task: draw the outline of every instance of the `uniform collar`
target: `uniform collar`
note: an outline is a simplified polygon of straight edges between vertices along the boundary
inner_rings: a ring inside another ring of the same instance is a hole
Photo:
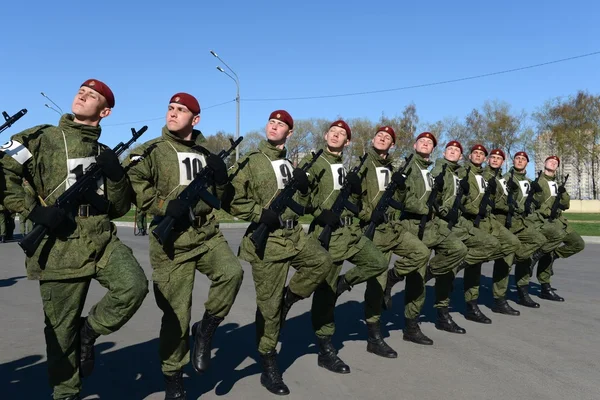
[[[260,151],[267,155],[268,157],[278,159],[282,159],[286,158],[287,152],[287,148],[280,149],[270,143],[266,139],[260,142],[258,147]]]
[[[194,129],[192,132],[192,140],[185,140],[181,138],[172,132],[165,125],[162,129],[162,136],[168,140],[177,142],[189,147],[196,145],[201,145],[206,140],[201,131]]]
[[[70,114],[65,114],[61,116],[58,127],[62,129],[70,131],[74,131],[78,133],[82,136],[89,139],[97,141],[100,137],[101,133],[101,126],[91,126],[74,122],[74,115]]]

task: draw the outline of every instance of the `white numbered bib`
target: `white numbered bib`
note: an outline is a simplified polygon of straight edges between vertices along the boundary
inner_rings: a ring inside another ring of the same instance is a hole
[[[71,159],[67,159],[68,172],[65,189],[70,188],[84,173],[87,168],[92,164],[96,162],[95,157],[91,157],[77,158]],[[97,194],[104,194],[103,179],[99,179],[97,183]]]
[[[206,165],[206,161],[204,155],[196,153],[184,152],[177,152],[178,160],[179,164],[180,180],[179,184],[183,186],[188,186],[195,177]]]
[[[553,197],[557,196],[557,191],[558,185],[555,183],[557,182],[549,181],[548,180],[548,184],[551,196]]]
[[[429,170],[425,169],[422,169],[420,170],[425,183],[425,190],[427,191],[431,191],[433,186],[433,178],[430,173]]]
[[[19,164],[23,165],[27,161],[32,158],[32,155],[26,147],[22,144],[16,141],[10,140],[10,141],[1,146],[0,150],[17,161]]]
[[[508,196],[507,183],[505,179],[504,178],[500,178],[499,181],[504,192],[504,194]]]
[[[485,191],[485,190],[487,183],[483,177],[482,175],[475,175],[479,190],[479,192],[483,194]]]
[[[384,167],[376,167],[376,172],[379,190],[380,192],[385,190],[389,183],[391,178],[391,172],[388,168]]]
[[[287,183],[291,180],[293,176],[292,174],[293,168],[291,164],[288,160],[282,159],[284,160],[279,160],[271,161],[272,166],[276,177],[278,189],[283,189]]]
[[[526,180],[522,180],[518,182],[520,183],[519,184],[523,197],[527,197],[529,193],[530,187],[530,182]]]
[[[346,171],[343,164],[339,163],[341,164],[330,164],[333,180],[333,190],[340,190],[344,183],[346,175]]]

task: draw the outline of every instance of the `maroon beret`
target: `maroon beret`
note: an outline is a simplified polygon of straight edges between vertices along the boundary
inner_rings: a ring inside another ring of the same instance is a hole
[[[548,156],[545,161],[545,162],[551,159],[553,159],[557,161],[560,166],[560,160],[558,156],[554,155],[550,156]]]
[[[392,138],[394,144],[396,141],[396,136],[395,132],[393,128],[389,126],[382,126],[378,128],[376,133],[382,131],[389,134]]]
[[[491,149],[490,155],[497,155],[501,156],[505,161],[506,157],[505,154],[501,149],[497,148],[492,150]]]
[[[337,120],[330,125],[330,128],[334,126],[336,126],[342,128],[346,131],[346,134],[349,141],[351,138],[351,130],[349,126],[345,121],[341,120]]]
[[[102,95],[106,100],[109,108],[113,108],[115,104],[115,100],[114,95],[110,88],[103,82],[96,79],[88,79],[80,85],[85,86],[90,88]]]
[[[451,146],[458,147],[460,149],[461,153],[463,152],[463,148],[460,142],[454,140],[447,143],[446,148],[447,148]]]
[[[417,136],[416,141],[417,141],[422,138],[427,138],[433,141],[433,144],[435,148],[437,145],[437,141],[435,137],[432,133],[428,132],[423,132]]]
[[[477,144],[473,146],[472,147],[470,151],[472,154],[475,150],[479,150],[483,152],[484,152],[485,156],[489,155],[487,150],[484,146],[480,144]]]
[[[514,157],[516,158],[518,156],[522,156],[526,158],[529,163],[529,158],[526,152],[524,151],[520,151],[516,153]]]
[[[168,103],[175,103],[180,104],[185,106],[195,115],[199,115],[201,110],[199,103],[195,97],[187,93],[182,92],[174,94]]]
[[[269,117],[269,120],[274,119],[281,121],[285,123],[289,126],[289,129],[293,129],[294,122],[292,117],[287,111],[283,110],[276,110],[271,113]]]

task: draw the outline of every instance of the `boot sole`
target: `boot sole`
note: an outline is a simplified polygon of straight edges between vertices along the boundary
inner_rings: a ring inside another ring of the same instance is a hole
[[[544,297],[540,295],[539,297],[542,299],[556,302],[563,302],[565,301],[564,298],[557,299],[548,297]]]
[[[383,358],[393,359],[398,357],[397,353],[387,354],[376,352],[368,348],[367,347],[367,352],[379,356]]]
[[[470,317],[465,316],[465,319],[474,322],[484,324],[492,324],[492,320],[491,319],[483,320]]]
[[[433,341],[427,342],[417,341],[410,338],[404,337],[403,335],[403,340],[406,341],[411,342],[416,344],[428,346],[433,345]]]
[[[492,309],[492,312],[499,314],[501,314],[511,316],[519,316],[520,314],[520,312],[514,313],[509,313],[498,310],[496,310]]]
[[[289,388],[287,389],[287,393],[286,391],[280,392],[270,390],[263,381],[263,379],[261,379],[261,385],[268,391],[273,394],[281,396],[289,395],[290,393]]]
[[[349,369],[345,370],[338,371],[330,368],[323,363],[319,361],[318,362],[318,366],[332,372],[339,374],[349,374],[351,371],[349,367],[347,368]]]
[[[445,327],[441,327],[436,325],[436,329],[447,332],[451,333],[460,334],[466,334],[466,330],[464,330],[464,327],[462,331],[458,331],[450,329],[446,329]]]

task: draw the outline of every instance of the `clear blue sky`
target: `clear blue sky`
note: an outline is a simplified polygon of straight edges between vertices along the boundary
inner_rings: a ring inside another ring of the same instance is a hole
[[[600,50],[600,3],[592,1],[499,2],[465,1],[454,2],[358,1],[199,1],[153,2],[108,0],[100,2],[64,1],[28,3],[12,1],[2,4],[1,38],[0,109],[12,114],[23,107],[30,112],[0,138],[41,123],[57,123],[58,115],[43,106],[48,101],[39,94],[44,91],[67,112],[80,83],[91,77],[105,81],[115,92],[116,105],[111,116],[103,121],[103,142],[112,146],[129,134],[129,127],[150,126],[145,141],[160,134],[169,97],[180,90],[196,95],[203,108],[235,99],[235,83],[214,68],[220,63],[209,52],[212,48],[238,73],[241,84],[241,132],[262,129],[271,110],[285,108],[297,119],[307,118],[366,117],[377,120],[382,112],[391,117],[399,113],[407,103],[414,102],[422,122],[432,122],[447,116],[462,117],[488,99],[503,100],[530,113],[550,98],[572,94],[581,88],[599,94],[600,55],[518,72],[451,84],[369,95],[309,100],[251,102],[244,99],[316,96],[386,89],[446,80],[516,68]],[[235,102],[204,110],[199,127],[208,136],[219,130],[235,133]]]

